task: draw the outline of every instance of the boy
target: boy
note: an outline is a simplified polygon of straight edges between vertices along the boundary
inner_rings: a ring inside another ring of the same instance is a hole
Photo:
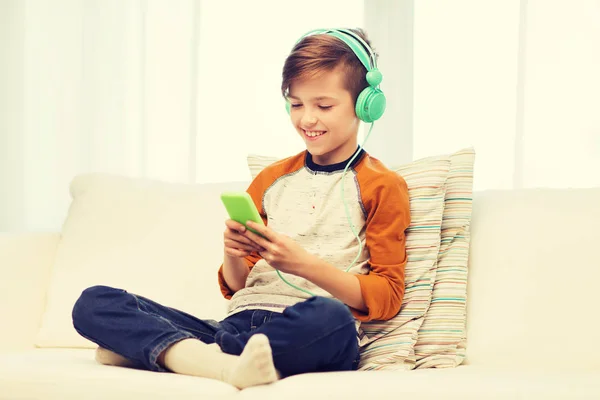
[[[282,93],[289,103],[291,121],[306,145],[306,151],[268,166],[251,182],[248,191],[267,226],[247,225],[261,233],[262,237],[231,220],[226,221],[224,236],[224,261],[217,275],[223,296],[231,300],[227,318],[220,322],[200,319],[120,289],[96,286],[84,290],[73,310],[74,326],[80,334],[100,345],[96,358],[100,363],[144,368],[219,379],[241,388],[273,382],[280,378],[307,372],[356,370],[359,362],[360,321],[389,320],[399,312],[404,292],[404,269],[406,264],[405,231],[410,222],[408,190],[404,180],[358,147],[357,136],[360,122],[355,107],[359,93],[368,86],[365,67],[345,41],[328,33],[306,35],[298,42],[286,60],[283,71]],[[341,34],[357,35],[369,44],[361,29]],[[345,183],[345,205],[339,190],[343,178]],[[351,221],[364,247],[355,238],[347,218]],[[286,281],[280,278],[276,270],[285,273]]]

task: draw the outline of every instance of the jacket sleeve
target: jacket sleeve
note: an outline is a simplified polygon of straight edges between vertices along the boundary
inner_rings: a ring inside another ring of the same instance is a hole
[[[363,298],[368,309],[368,314],[352,308],[353,315],[360,321],[383,320],[389,320],[398,314],[402,303],[405,289],[405,269],[407,261],[405,232],[410,223],[410,206],[408,188],[404,178],[391,171],[364,188],[362,196],[366,214],[366,245],[369,251],[370,257],[369,263],[370,271],[367,275],[357,275],[360,285]]]

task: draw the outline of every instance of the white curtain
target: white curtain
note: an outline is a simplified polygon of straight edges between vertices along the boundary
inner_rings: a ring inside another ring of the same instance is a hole
[[[336,0],[272,1],[128,0],[2,0],[0,8],[0,231],[59,230],[70,202],[68,184],[75,174],[101,172],[180,182],[206,182],[250,179],[244,161],[248,152],[284,156],[303,149],[286,115],[279,91],[282,63],[296,39],[310,28],[340,26],[364,26],[380,54],[380,67],[384,75],[383,87],[389,100],[387,113],[375,126],[366,148],[389,165],[472,146],[476,148],[475,189],[507,189],[525,187],[600,187],[600,25],[600,0],[466,0],[440,1]]]
[[[304,0],[301,4],[281,1],[119,0],[2,0],[0,4],[0,214],[0,231],[30,230],[59,230],[70,202],[68,186],[74,175],[90,172],[103,172],[179,182],[205,182],[250,179],[244,160],[248,152],[284,155],[303,149],[289,122],[279,90],[283,61],[297,38],[305,32],[318,27],[363,25],[363,0]]]
[[[476,153],[475,190],[547,187],[559,188],[600,186],[600,45],[600,0],[472,0],[391,2],[383,0],[368,0],[366,27],[385,48],[381,63],[389,77],[403,85],[392,88],[397,110],[385,120],[386,128],[395,131],[394,146],[385,145],[385,135],[375,143],[388,160],[405,151],[400,144],[411,143],[412,159],[452,151],[467,146],[475,146]],[[401,114],[407,107],[412,110],[411,115]]]

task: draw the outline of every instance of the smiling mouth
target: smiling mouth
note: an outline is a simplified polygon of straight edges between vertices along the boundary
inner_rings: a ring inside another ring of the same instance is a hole
[[[311,131],[303,130],[304,133],[306,137],[307,137],[310,139],[314,139],[319,137],[325,134],[328,131]]]

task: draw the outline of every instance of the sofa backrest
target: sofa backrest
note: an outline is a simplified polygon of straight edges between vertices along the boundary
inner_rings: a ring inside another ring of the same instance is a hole
[[[539,368],[579,368],[600,367],[600,328],[598,283],[600,279],[599,241],[598,226],[600,219],[600,188],[596,189],[493,191],[475,193],[473,201],[468,287],[467,314],[468,335],[467,346],[467,362],[474,364],[495,364],[529,366]]]
[[[596,225],[600,218],[600,189],[564,190],[485,191],[474,193],[469,269],[467,320],[468,329],[467,362],[474,364],[507,364],[580,367],[600,366],[600,322],[597,316],[596,284],[600,276],[600,264],[595,252],[598,235]],[[75,178],[71,188],[74,199],[61,233],[46,295],[47,302],[36,344],[43,347],[91,347],[91,343],[79,337],[71,326],[70,311],[78,293],[91,284],[107,284],[125,288],[204,318],[221,318],[225,312],[225,304],[217,286],[216,271],[223,257],[222,236],[226,214],[218,198],[223,190],[244,190],[248,182],[190,186],[92,175]]]
[[[73,199],[63,226],[50,276],[45,307],[35,344],[40,347],[96,347],[93,343],[80,336],[73,328],[71,314],[74,304],[83,290],[93,285],[105,285],[120,288],[152,299],[162,304],[177,308],[204,319],[220,319],[225,316],[226,302],[219,290],[216,273],[223,260],[223,234],[225,227],[226,212],[220,200],[220,193],[225,190],[245,190],[247,183],[241,182],[189,185],[127,178],[102,174],[76,176],[70,188]]]

